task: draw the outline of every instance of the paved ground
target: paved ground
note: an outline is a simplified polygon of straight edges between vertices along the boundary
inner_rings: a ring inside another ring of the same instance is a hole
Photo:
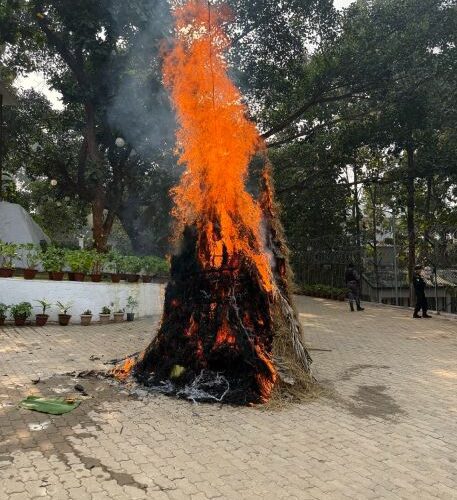
[[[0,499],[14,500],[41,497],[56,499],[202,499],[213,498],[384,499],[457,498],[457,322],[440,319],[411,320],[407,311],[370,307],[363,313],[349,313],[343,303],[301,297],[297,300],[314,360],[315,375],[330,391],[315,401],[274,411],[255,408],[236,408],[192,404],[161,396],[131,397],[102,380],[82,382],[89,394],[76,411],[57,418],[16,408],[21,397],[32,393],[53,394],[72,394],[75,382],[70,376],[54,376],[74,370],[103,368],[103,362],[141,349],[149,339],[153,326],[152,320],[120,325],[63,328],[55,327],[0,330]]]

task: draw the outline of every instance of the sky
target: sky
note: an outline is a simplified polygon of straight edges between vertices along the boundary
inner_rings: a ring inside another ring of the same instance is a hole
[[[354,0],[334,0],[334,4],[337,9],[345,8],[346,7],[350,5],[353,1]]]
[[[58,92],[54,91],[48,87],[42,74],[37,72],[35,72],[15,79],[14,86],[18,88],[28,89],[32,88],[44,94],[49,100],[55,109],[62,109],[63,105],[60,99],[60,95]],[[335,8],[341,9],[349,6],[354,0],[334,0]]]

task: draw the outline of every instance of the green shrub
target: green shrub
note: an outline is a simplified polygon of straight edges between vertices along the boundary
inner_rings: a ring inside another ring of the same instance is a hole
[[[23,252],[23,257],[26,261],[27,269],[36,269],[41,260],[41,251],[39,246],[32,243],[20,244],[19,247]]]
[[[123,267],[125,272],[128,273],[133,274],[139,274],[143,266],[143,263],[141,258],[136,256],[125,256],[123,259]]]
[[[119,274],[123,272],[124,272],[124,256],[119,253],[119,252],[115,250],[111,250],[113,251],[110,251],[107,257],[107,269],[111,272],[115,274]]]
[[[100,253],[95,250],[91,250],[90,252],[91,256],[91,273],[95,275],[101,274],[103,270],[104,266],[108,259],[108,255]]]
[[[65,250],[65,261],[69,266],[72,272],[89,273],[92,267],[93,261],[92,252],[84,250]]]
[[[21,303],[10,306],[10,312],[12,317],[14,318],[19,317],[23,317],[27,318],[31,316],[33,309],[32,305],[28,302],[21,302]]]
[[[17,253],[18,245],[13,243],[8,243],[0,241],[0,267],[4,268],[9,269],[13,268],[13,260],[17,257]]]
[[[9,309],[9,306],[3,303],[0,303],[0,318],[6,318],[8,309]]]
[[[325,285],[315,284],[317,285],[306,285],[302,286],[301,291],[304,295],[308,295],[323,298],[338,299],[347,295],[347,288],[341,288],[333,287]]]
[[[43,265],[44,270],[48,272],[61,272],[65,265],[65,253],[64,249],[53,246],[49,246],[46,251],[41,253],[41,258]]]
[[[127,302],[126,307],[128,311],[133,312],[135,310],[139,303],[138,302],[133,296],[129,296],[127,300]]]
[[[142,266],[143,270],[146,275],[154,275],[166,273],[169,271],[169,263],[164,259],[154,256],[146,256],[142,258]]]

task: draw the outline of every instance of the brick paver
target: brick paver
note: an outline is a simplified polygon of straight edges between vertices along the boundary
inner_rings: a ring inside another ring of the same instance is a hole
[[[15,404],[26,394],[73,394],[76,381],[70,376],[55,376],[66,372],[106,368],[103,362],[140,350],[149,340],[155,323],[151,320],[105,326],[59,328],[53,325],[44,328],[0,329],[0,499],[163,499],[292,499],[422,499],[457,499],[457,322],[442,319],[412,320],[406,310],[372,307],[361,313],[349,313],[343,303],[299,297],[297,301],[314,361],[315,374],[327,391],[316,400],[275,410],[192,404],[163,396],[139,393],[135,397],[101,379],[79,380],[89,394],[75,412],[56,417],[18,409]]]

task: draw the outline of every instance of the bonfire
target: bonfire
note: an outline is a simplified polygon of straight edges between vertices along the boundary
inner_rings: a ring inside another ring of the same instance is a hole
[[[179,161],[186,168],[179,184],[173,191],[177,238],[175,254],[171,257],[171,277],[166,289],[163,317],[158,333],[143,353],[137,359],[128,359],[124,365],[116,368],[115,373],[119,378],[134,377],[143,384],[156,390],[194,400],[247,404],[266,403],[273,395],[296,394],[307,391],[312,381],[310,370],[311,360],[303,343],[303,333],[291,300],[288,255],[275,203],[270,167],[256,126],[248,118],[240,93],[228,76],[225,55],[230,42],[222,28],[227,19],[227,10],[200,0],[191,0],[175,10],[175,41],[164,62],[164,81],[169,90],[178,120],[177,140]],[[257,200],[246,190],[246,179],[250,163],[255,155],[263,157],[264,167],[261,179],[260,195]]]

